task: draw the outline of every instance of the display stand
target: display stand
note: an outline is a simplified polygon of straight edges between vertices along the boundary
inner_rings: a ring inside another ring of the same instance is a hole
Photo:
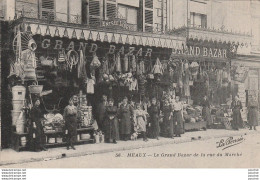
[[[66,146],[65,135],[63,131],[55,131],[51,132],[45,132],[46,140],[46,148],[62,147]],[[12,149],[13,149],[18,152],[20,151],[24,151],[29,150],[29,144],[28,142],[30,134],[28,133],[19,133],[13,132],[12,135],[12,140],[11,145]],[[82,134],[89,134],[91,138],[87,139],[83,139],[79,138],[76,142],[75,144],[78,145],[80,144],[93,143],[95,142],[94,137],[94,128],[91,126],[88,127],[77,129],[77,136],[81,137]],[[25,145],[22,145],[22,138],[26,138],[27,142]],[[49,142],[50,138],[54,138],[56,142],[52,143]],[[58,142],[58,138],[60,138],[63,140],[60,142]]]
[[[57,147],[65,146],[66,145],[66,141],[64,141],[66,137],[63,131],[55,131],[53,132],[45,132],[46,140],[46,148]],[[77,129],[77,136],[81,137],[82,134],[89,134],[90,136],[90,138],[88,139],[83,139],[79,138],[76,142],[75,144],[81,144],[90,143],[94,143],[94,128],[91,126],[89,126],[89,127]],[[54,138],[55,140],[55,142],[54,143],[50,143],[50,138]],[[62,138],[63,139],[62,142],[58,142],[57,140],[58,138]]]
[[[12,132],[12,136],[11,140],[12,138],[11,145],[12,149],[13,149],[18,152],[21,151],[28,150],[28,140],[27,142],[23,147],[22,142],[22,138],[26,138],[27,141],[29,138],[29,133],[22,133]]]
[[[185,131],[198,130],[202,130],[200,129],[207,130],[207,122],[205,121],[199,121],[201,122],[189,123],[184,123],[184,127]]]

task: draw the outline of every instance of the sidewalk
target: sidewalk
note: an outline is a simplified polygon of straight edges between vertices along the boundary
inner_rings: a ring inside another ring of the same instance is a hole
[[[159,146],[167,144],[182,143],[194,141],[198,140],[199,135],[202,138],[199,140],[204,140],[224,137],[233,136],[238,136],[242,135],[246,136],[248,134],[255,134],[260,133],[260,128],[258,128],[258,131],[250,131],[247,129],[243,129],[238,131],[228,130],[219,129],[219,130],[214,129],[210,129],[206,131],[202,131],[188,132],[184,134],[181,138],[177,138],[173,139],[160,137],[160,140],[151,139],[147,142],[142,141],[142,139],[138,139],[137,141],[118,141],[118,144],[109,144],[105,143],[99,144],[90,144],[80,145],[76,146],[76,150],[66,150],[66,147],[48,149],[48,151],[36,152],[31,152],[25,151],[21,152],[17,152],[11,149],[3,149],[0,153],[0,167],[5,165],[26,163],[31,162],[40,161],[44,161],[69,157],[75,157],[96,154],[111,152],[118,151],[135,149],[148,147]],[[194,138],[197,140],[192,140]]]

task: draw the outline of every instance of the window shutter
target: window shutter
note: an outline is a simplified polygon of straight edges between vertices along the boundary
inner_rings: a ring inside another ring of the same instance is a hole
[[[33,18],[38,18],[38,0],[16,0],[15,3],[15,9],[18,17],[20,17],[20,16],[23,11],[23,16]],[[1,2],[4,0],[0,0],[0,2],[4,3],[5,2]]]
[[[41,15],[43,19],[49,19],[54,20],[55,18],[55,4],[54,0],[42,0],[41,3]]]
[[[153,9],[153,0],[145,0],[145,8]]]
[[[154,14],[153,7],[153,0],[145,0],[144,9],[144,28],[145,32],[153,32],[153,23],[154,25],[153,18],[153,12]]]
[[[92,26],[98,26],[100,23],[101,18],[102,20],[101,15],[101,0],[89,0],[89,25]]]
[[[201,15],[201,27],[203,28],[207,28],[207,16],[205,15]]]
[[[105,12],[106,16],[105,15],[106,19],[115,19],[117,16],[117,0],[107,0],[105,11],[106,13]]]

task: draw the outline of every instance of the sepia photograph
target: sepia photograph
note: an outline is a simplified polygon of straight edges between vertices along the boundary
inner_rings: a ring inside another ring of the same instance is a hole
[[[260,168],[260,4],[260,0],[0,0],[0,59],[1,85],[0,89],[1,115],[0,121],[1,133],[0,168],[126,168]],[[16,172],[22,176],[23,170]]]

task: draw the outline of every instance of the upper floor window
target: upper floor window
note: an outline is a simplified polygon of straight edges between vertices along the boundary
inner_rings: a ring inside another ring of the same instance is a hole
[[[0,1],[0,19],[3,19],[4,17],[4,12],[5,14],[4,9],[5,11],[3,1]]]
[[[126,6],[119,4],[118,7],[118,18],[123,19],[125,19],[127,23],[131,24],[135,24],[136,26],[137,22],[137,8],[132,7],[128,6]]]
[[[16,10],[16,17],[18,18],[22,16],[24,17],[35,18],[39,18],[51,21],[59,21],[73,23],[81,23],[82,1],[83,0],[16,0],[15,6]]]
[[[207,28],[207,15],[203,14],[195,13],[196,12],[191,12],[190,14],[190,18],[191,26],[196,27],[203,28]]]
[[[81,0],[41,0],[41,18],[58,21],[73,23],[81,23]]]

